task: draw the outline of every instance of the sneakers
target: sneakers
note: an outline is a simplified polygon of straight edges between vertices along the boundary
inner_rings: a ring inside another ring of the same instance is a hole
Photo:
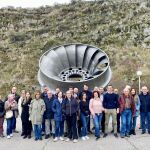
[[[58,138],[62,141],[64,141],[64,138],[62,137]]]
[[[10,137],[13,137],[13,134],[10,134]]]
[[[65,142],[69,142],[70,140],[68,137],[65,141]]]
[[[11,138],[9,134],[7,137],[7,139],[10,139]]]
[[[74,138],[73,143],[77,143],[78,141],[79,140],[75,139]]]
[[[58,141],[58,138],[56,136],[53,141],[56,142]]]
[[[82,140],[85,141],[87,139],[84,137],[82,137]]]
[[[89,140],[89,137],[87,136],[84,137],[88,140]]]

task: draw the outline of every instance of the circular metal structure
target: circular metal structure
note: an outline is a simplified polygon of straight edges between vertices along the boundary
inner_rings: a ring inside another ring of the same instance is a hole
[[[53,91],[58,87],[64,92],[71,86],[76,87],[80,89],[82,88],[84,84],[86,84],[92,89],[96,86],[105,87],[110,81],[112,75],[111,70],[109,64],[109,59],[106,53],[100,49],[96,47],[89,45],[78,43],[68,44],[59,46],[52,48],[43,54],[40,59],[39,64],[38,80],[41,86],[45,85],[47,86]]]

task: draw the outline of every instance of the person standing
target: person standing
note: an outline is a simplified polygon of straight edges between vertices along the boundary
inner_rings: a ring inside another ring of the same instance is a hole
[[[97,141],[100,137],[101,124],[102,116],[102,111],[104,111],[102,99],[100,99],[100,96],[98,91],[94,91],[93,93],[93,97],[90,101],[89,108],[93,118],[95,130],[95,135]]]
[[[104,112],[103,110],[102,115],[101,128],[102,132],[105,133],[105,110]],[[104,93],[104,89],[105,88],[101,87],[99,89],[100,98],[102,101],[103,103]]]
[[[42,120],[45,109],[45,105],[44,100],[40,98],[40,94],[42,94],[38,91],[36,91],[35,94],[35,99],[32,100],[31,103],[29,111],[30,116],[33,127],[34,127],[35,141],[40,140],[42,140]]]
[[[57,95],[59,96],[54,100],[52,107],[53,112],[54,112],[55,128],[55,137],[54,142],[58,141],[60,139],[61,141],[65,140],[63,139],[64,129],[64,121],[65,117],[62,111],[62,107],[64,102],[63,95],[63,94],[60,90],[60,93],[59,91]]]
[[[117,115],[117,132],[120,133],[120,112],[118,112]],[[119,101],[119,92],[117,88],[115,88],[114,91],[115,94],[117,94],[118,98]]]
[[[17,107],[17,102],[15,101],[14,96],[13,94],[9,94],[8,97],[7,101],[5,103],[6,119],[7,123],[7,132],[6,130],[7,135],[7,139],[11,139],[9,138],[13,137],[13,129],[16,117],[16,111],[18,108],[17,109],[18,105]]]
[[[103,102],[103,106],[105,110],[105,133],[103,137],[106,137],[108,134],[108,127],[110,116],[112,116],[112,127],[114,130],[114,136],[117,137],[118,137],[117,132],[117,113],[119,113],[119,107],[118,98],[117,93],[116,95],[113,91],[113,89],[112,85],[108,85],[107,89],[107,93],[104,96]]]
[[[54,117],[54,113],[52,109],[53,101],[54,101],[54,97],[51,92],[52,91],[47,91],[47,97],[44,98],[44,102],[45,102],[46,109],[44,113],[45,119],[45,139],[48,139],[49,138],[51,133],[50,132],[52,129],[53,139],[55,136],[55,126]],[[50,127],[51,125],[51,129]]]
[[[87,140],[90,138],[87,136],[88,130],[88,125],[90,112],[89,107],[89,101],[87,101],[87,97],[86,93],[82,93],[82,99],[81,99],[79,104],[80,108],[80,116],[82,125],[81,132],[82,140]]]
[[[147,86],[143,86],[142,89],[142,91],[140,95],[139,94],[140,104],[141,104],[140,107],[141,123],[142,127],[142,134],[145,134],[146,132],[146,127],[148,130],[149,135],[150,133],[150,94],[149,94]]]
[[[135,103],[135,107],[136,111],[135,116],[132,117],[131,121],[131,125],[130,136],[131,134],[136,135],[135,129],[136,127],[137,117],[139,116],[140,106],[140,100],[138,95],[137,94],[135,89],[133,87],[131,90],[131,95],[133,98]]]
[[[87,84],[84,84],[83,89],[79,94],[79,99],[83,98],[82,97],[82,94],[83,92],[86,93],[87,97],[87,101],[91,102],[90,101],[90,100],[92,97],[92,92],[93,91],[89,90],[89,88]],[[91,122],[90,118],[91,119],[89,114],[88,130],[89,131],[87,132],[92,133],[91,128]]]
[[[4,129],[3,128],[4,118],[5,112],[4,103],[0,94],[0,137],[4,137],[3,131]]]
[[[66,92],[66,96],[65,103],[63,105],[63,113],[65,114],[66,118],[67,125],[68,131],[68,139],[67,137],[66,142],[70,141],[72,138],[74,143],[78,142],[77,127],[77,113],[79,109],[79,105],[76,99],[72,97],[71,92],[69,91]]]
[[[27,138],[27,136],[30,140],[31,136],[32,126],[30,119],[29,121],[29,108],[32,98],[31,99],[31,94],[28,92],[26,92],[26,95],[25,100],[24,98],[21,104],[22,109],[21,118],[23,127],[24,135],[23,139]]]
[[[26,96],[26,91],[24,90],[21,91],[21,97],[19,98],[19,101],[18,101],[18,113],[19,113],[19,115],[21,117],[21,114],[22,114],[22,106],[21,106],[24,99],[25,99]],[[22,124],[22,133],[21,133],[21,136],[24,136],[24,127],[23,124]],[[23,122],[22,123],[23,123]]]
[[[129,132],[130,132],[131,124],[131,118],[135,116],[135,103],[133,98],[130,94],[130,93],[129,89],[125,88],[123,91],[123,94],[120,96],[119,101],[120,106],[121,122],[121,130],[120,134],[121,138],[124,138],[125,136],[130,137]]]
[[[47,98],[48,94],[47,96],[48,89],[49,90],[47,86],[45,84],[43,87],[43,92],[41,94],[41,99],[43,99],[43,100]],[[42,124],[42,135],[44,135],[45,131],[45,115],[43,115]]]
[[[15,86],[13,86],[11,90],[11,94],[15,95],[14,96],[14,98],[17,103],[17,105],[20,97],[20,96],[17,92],[17,87]],[[18,116],[18,108],[15,112],[15,116],[13,125],[12,129],[13,127],[13,131],[14,133],[18,133],[18,131],[16,129],[16,119]]]

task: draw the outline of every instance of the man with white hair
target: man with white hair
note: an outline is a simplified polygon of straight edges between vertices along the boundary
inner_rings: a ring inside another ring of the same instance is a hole
[[[129,133],[130,131],[131,121],[131,117],[135,115],[135,103],[133,98],[130,94],[130,90],[127,88],[126,87],[123,91],[123,94],[120,96],[119,101],[120,110],[121,118],[121,130],[120,135],[121,133],[121,138],[124,138],[125,136],[130,137]]]
[[[146,124],[147,122],[148,132],[150,135],[150,94],[149,94],[147,86],[143,86],[142,89],[142,91],[140,95],[139,94],[140,104],[141,102],[140,110],[141,120],[142,130],[142,134],[145,134],[146,132]]]

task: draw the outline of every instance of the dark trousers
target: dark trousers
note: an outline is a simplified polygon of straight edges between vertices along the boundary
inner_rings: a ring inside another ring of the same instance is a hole
[[[45,120],[46,120],[44,116],[43,115],[42,124],[42,132],[45,132]]]
[[[27,120],[24,122],[22,122],[23,127],[23,131],[24,135],[27,135],[25,136],[30,135],[31,135],[32,127],[31,121]]]
[[[142,131],[145,132],[146,130],[147,128],[149,133],[150,133],[150,112],[141,112],[141,119]]]
[[[68,130],[68,138],[70,139],[74,138],[72,139],[78,139],[77,130],[77,116],[75,113],[70,116],[68,115],[67,114],[66,119]]]
[[[120,130],[120,113],[118,113],[117,116],[117,131],[119,134]]]
[[[0,135],[3,135],[3,129],[4,117],[0,118]]]
[[[105,112],[102,112],[102,116],[101,127],[102,132],[105,133]]]

